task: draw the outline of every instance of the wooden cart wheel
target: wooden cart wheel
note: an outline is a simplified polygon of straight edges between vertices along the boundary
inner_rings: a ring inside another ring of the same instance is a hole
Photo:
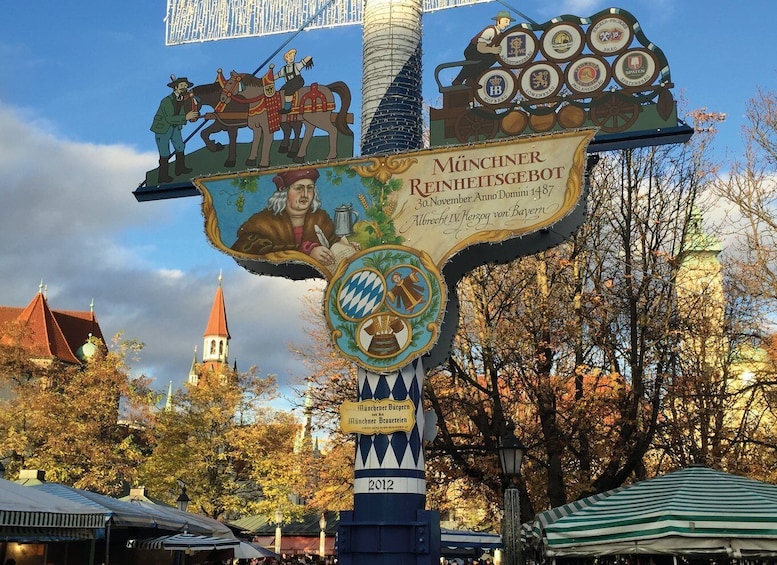
[[[636,122],[641,110],[640,105],[632,100],[627,96],[620,95],[616,93],[608,93],[599,99],[598,103],[592,103],[589,113],[592,122],[606,132],[620,132],[625,130]]]
[[[495,114],[492,118],[488,116],[486,110],[482,110],[478,112],[467,110],[461,113],[456,119],[454,129],[457,140],[462,143],[481,140],[486,140],[494,138],[498,132],[499,128],[499,120]]]

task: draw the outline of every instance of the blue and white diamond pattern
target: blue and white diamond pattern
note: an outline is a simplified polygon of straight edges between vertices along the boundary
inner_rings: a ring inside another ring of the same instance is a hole
[[[410,398],[416,406],[416,422],[411,432],[397,432],[390,434],[358,435],[355,468],[358,483],[358,477],[368,478],[371,471],[377,471],[376,476],[384,477],[391,476],[395,472],[398,479],[394,485],[406,485],[411,494],[423,494],[425,490],[425,483],[423,479],[424,461],[421,436],[424,425],[423,403],[421,398],[424,375],[422,361],[419,359],[391,373],[373,373],[360,368],[358,372],[359,386],[359,400],[382,399],[404,400]],[[417,475],[416,479],[406,479]]]
[[[338,295],[338,302],[340,310],[344,317],[351,320],[359,320],[373,313],[383,302],[385,296],[386,286],[382,275],[374,270],[362,269],[353,273],[343,284]]]

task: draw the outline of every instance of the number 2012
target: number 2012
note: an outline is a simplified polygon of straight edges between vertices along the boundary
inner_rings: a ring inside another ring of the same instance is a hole
[[[394,487],[394,479],[369,479],[368,488],[369,491],[393,491]]]

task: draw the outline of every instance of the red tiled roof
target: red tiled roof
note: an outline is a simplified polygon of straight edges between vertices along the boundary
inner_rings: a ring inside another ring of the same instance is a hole
[[[104,341],[100,327],[93,312],[51,310],[43,294],[39,292],[26,308],[0,306],[0,332],[6,323],[16,321],[24,325],[27,332],[21,345],[28,349],[33,356],[44,358],[56,358],[63,362],[75,364],[81,364],[75,354],[91,335]],[[8,337],[3,335],[3,342],[8,342]]]
[[[213,335],[222,336],[230,339],[227,323],[226,311],[223,293],[221,285],[218,285],[216,293],[208,321],[205,329],[204,336],[209,336]]]

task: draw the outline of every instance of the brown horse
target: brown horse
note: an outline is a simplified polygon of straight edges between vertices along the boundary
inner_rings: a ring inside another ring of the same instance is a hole
[[[223,131],[227,133],[228,139],[228,154],[224,165],[231,168],[235,166],[236,160],[237,134],[240,128],[247,127],[248,113],[244,105],[231,102],[218,112],[209,112],[202,115],[213,121],[199,133],[207,149],[213,152],[224,150],[224,144],[212,139],[213,135]],[[284,134],[284,139],[279,148],[279,152],[286,153],[293,158],[301,141],[302,121],[289,121],[281,123],[281,128]],[[201,104],[216,109],[219,104],[222,88],[221,83],[216,82],[194,86],[191,91]]]
[[[220,95],[220,107],[225,107],[230,104],[238,103],[248,107],[247,125],[254,133],[250,154],[246,162],[249,166],[269,167],[269,152],[273,134],[284,121],[303,122],[306,126],[303,138],[293,158],[294,162],[301,163],[305,161],[307,149],[316,128],[324,130],[329,136],[329,150],[326,159],[334,159],[337,155],[337,133],[353,136],[348,123],[348,111],[351,99],[348,87],[340,81],[323,86],[314,83],[301,89],[296,93],[291,112],[283,116],[279,115],[281,96],[275,90],[271,72],[263,78],[232,72],[229,79],[225,82]],[[340,97],[340,110],[335,112],[335,94]]]

